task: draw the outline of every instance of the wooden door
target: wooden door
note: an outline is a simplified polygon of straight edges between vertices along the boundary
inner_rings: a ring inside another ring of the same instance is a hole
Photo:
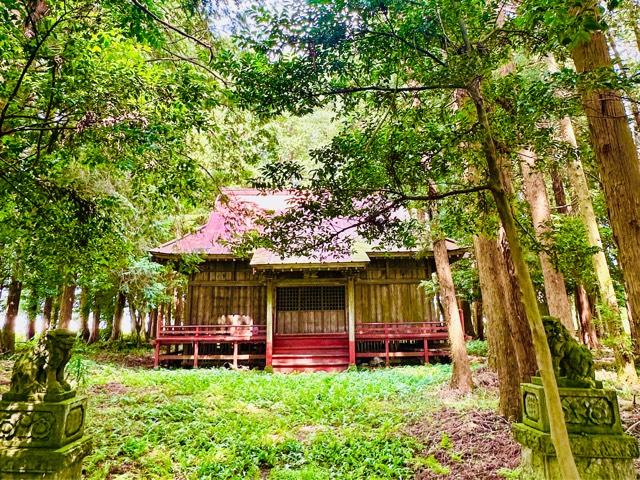
[[[276,292],[276,325],[275,332],[281,334],[343,333],[347,331],[346,326],[345,299],[345,285],[335,286],[305,286],[277,287]]]

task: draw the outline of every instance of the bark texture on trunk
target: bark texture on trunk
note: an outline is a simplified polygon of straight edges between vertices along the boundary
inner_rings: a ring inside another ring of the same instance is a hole
[[[471,304],[467,300],[463,299],[458,299],[458,303],[459,309],[461,313],[461,321],[463,322],[465,335],[470,337],[475,338],[476,336],[472,319],[472,315]]]
[[[472,376],[467,352],[462,323],[460,318],[454,286],[445,239],[435,240],[433,245],[438,281],[440,289],[440,297],[444,312],[445,321],[447,322],[453,367],[451,382],[451,387],[464,392],[470,392],[473,387]]]
[[[633,318],[637,320],[640,316],[640,251],[638,247],[640,236],[640,166],[632,134],[626,119],[624,107],[618,92],[608,89],[590,89],[584,88],[580,91],[583,107],[588,121],[592,146],[595,153],[600,177],[605,195],[614,238],[618,247],[620,262]],[[612,64],[605,36],[602,32],[593,32],[589,40],[578,45],[571,52],[578,73],[586,73],[600,69],[612,69]],[[633,325],[638,331],[638,324]]]
[[[543,238],[549,231],[548,225],[551,220],[551,212],[546,190],[543,174],[536,167],[536,155],[532,150],[526,149],[520,151],[518,155],[521,163],[525,195],[529,205],[535,231],[539,241],[545,249],[551,245]],[[571,306],[566,290],[564,275],[556,269],[546,251],[541,251],[539,255],[544,281],[546,299],[550,315],[559,319],[564,326],[571,332],[575,331]]]
[[[499,412],[508,419],[515,420],[521,420],[520,384],[522,380],[518,358],[515,348],[514,336],[511,330],[507,319],[511,313],[508,308],[508,303],[501,279],[506,275],[505,271],[500,271],[501,263],[493,260],[499,255],[496,240],[483,235],[474,237],[474,247],[484,307],[484,313],[487,318],[487,333],[489,345],[493,359],[493,367],[498,375],[499,385]]]
[[[522,293],[520,289],[510,248],[503,227],[498,232],[497,251],[493,257],[500,274],[499,281],[506,301],[507,321],[515,339],[514,344],[518,362],[521,382],[529,382],[531,377],[537,373],[536,355],[533,343],[531,331],[523,302]]]
[[[71,284],[73,285],[68,285],[63,288],[60,299],[60,313],[59,320],[57,324],[59,328],[68,329],[72,318],[73,310],[73,305],[75,300],[75,296],[76,284]]]
[[[488,177],[492,195],[511,250],[511,254],[527,317],[530,325],[536,357],[547,402],[547,407],[550,423],[550,433],[557,456],[560,472],[565,480],[572,480],[580,478],[573,458],[559,393],[554,373],[552,358],[538,306],[536,294],[528,269],[520,241],[510,198],[507,193],[503,179],[503,172],[509,169],[503,163],[498,155],[480,86],[480,78],[466,87],[474,103],[482,136],[483,153],[487,163]]]
[[[595,328],[592,321],[592,313],[588,293],[582,285],[578,285],[576,288],[576,308],[580,322],[580,326],[581,336],[584,344],[593,349],[599,348],[599,344]]]
[[[116,299],[113,318],[111,334],[109,340],[114,341],[119,339],[121,335],[121,330],[122,320],[126,303],[126,297],[123,292],[119,292]]]
[[[149,339],[153,339],[157,338],[158,320],[158,309],[155,308],[150,310],[149,315],[150,333],[148,336]]]
[[[7,301],[5,313],[5,323],[3,329],[3,348],[7,351],[12,353],[15,349],[15,321],[18,315],[20,301],[22,290],[22,283],[13,277],[9,285]]]
[[[177,289],[175,297],[175,325],[183,325],[184,307],[184,293],[181,289]]]

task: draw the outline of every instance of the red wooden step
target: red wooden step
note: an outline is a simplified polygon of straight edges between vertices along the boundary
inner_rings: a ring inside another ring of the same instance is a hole
[[[273,371],[276,373],[297,373],[320,372],[338,372],[345,371],[348,367],[347,363],[344,365],[333,365],[329,366],[329,365],[309,367],[299,366],[273,367]]]

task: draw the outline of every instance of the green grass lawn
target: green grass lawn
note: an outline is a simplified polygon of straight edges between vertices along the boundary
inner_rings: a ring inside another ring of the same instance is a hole
[[[146,349],[115,350],[92,346],[80,348],[66,370],[72,381],[79,380],[79,391],[90,399],[86,427],[94,442],[92,454],[83,461],[87,479],[270,479],[274,480],[373,479],[447,478],[448,467],[439,463],[423,433],[430,431],[428,423],[432,415],[444,410],[486,412],[496,411],[496,389],[477,388],[470,396],[458,396],[447,387],[450,365],[436,365],[357,370],[334,374],[272,374],[259,371],[235,371],[223,369],[197,369],[153,370],[149,368],[150,351]],[[12,361],[5,359],[0,365],[0,393],[6,389]],[[455,462],[459,453],[447,446],[444,458]]]
[[[443,405],[438,392],[451,374],[449,365],[439,365],[345,372],[338,374],[271,374],[255,371],[234,371],[219,369],[185,370],[150,370],[84,360],[85,391],[89,396],[90,406],[87,427],[95,442],[94,452],[84,462],[88,478],[246,479],[390,479],[413,478],[415,469],[426,465],[420,455],[424,445],[407,433],[407,427]],[[480,390],[472,396],[454,402],[458,409],[469,405],[493,408],[494,397]]]

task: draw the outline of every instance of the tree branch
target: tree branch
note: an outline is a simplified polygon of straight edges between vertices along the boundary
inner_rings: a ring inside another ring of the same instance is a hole
[[[341,88],[317,93],[313,95],[315,97],[325,95],[336,95],[358,93],[371,91],[375,92],[392,93],[414,92],[418,92],[432,90],[445,90],[461,88],[465,88],[465,85],[452,85],[444,84],[442,85],[419,86],[411,87],[386,87],[371,85],[373,86],[353,87]]]
[[[177,33],[182,36],[191,40],[205,48],[210,52],[210,59],[213,55],[213,47],[205,42],[195,37],[181,29],[167,22],[159,17],[148,9],[147,7],[137,0],[132,0],[132,3],[150,17],[154,20],[162,25],[166,28]]]

